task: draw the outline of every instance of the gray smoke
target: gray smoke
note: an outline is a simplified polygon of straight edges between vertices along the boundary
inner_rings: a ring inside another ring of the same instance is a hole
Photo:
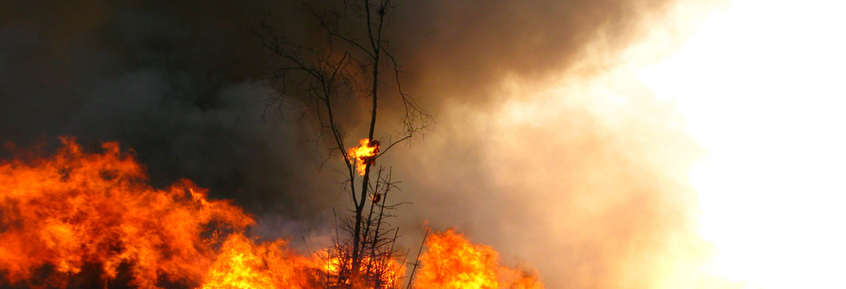
[[[422,223],[427,220],[434,229],[457,227],[475,241],[492,245],[509,261],[523,260],[537,268],[548,288],[649,288],[650,267],[667,254],[678,254],[676,246],[703,247],[695,232],[696,200],[684,174],[695,159],[696,146],[679,126],[672,107],[646,95],[627,96],[630,105],[612,111],[624,121],[608,121],[604,102],[567,95],[585,95],[577,91],[565,91],[561,96],[537,96],[542,89],[513,93],[503,83],[543,87],[564,77],[585,77],[604,68],[575,71],[573,66],[592,54],[586,49],[590,43],[603,42],[603,53],[612,55],[645,33],[647,20],[661,16],[674,0],[570,1],[531,1],[400,1],[389,29],[394,54],[403,65],[405,86],[435,118],[436,124],[421,138],[395,149],[378,163],[394,166],[394,177],[402,182],[397,201],[411,201],[399,211],[404,247],[415,248],[423,235]],[[57,136],[71,135],[92,149],[102,141],[119,141],[124,148],[132,148],[149,171],[153,184],[163,187],[179,178],[188,178],[209,189],[212,197],[230,199],[267,222],[257,230],[269,234],[275,229],[312,236],[311,230],[322,230],[334,207],[342,214],[346,205],[337,170],[337,157],[322,165],[328,153],[317,144],[314,125],[292,99],[278,110],[265,108],[265,100],[273,93],[262,79],[279,61],[252,36],[257,20],[270,19],[294,39],[305,39],[312,27],[300,5],[262,1],[246,4],[241,1],[12,1],[0,11],[0,141],[25,147],[45,142],[55,147]],[[524,122],[502,117],[514,103],[538,103],[562,99],[564,103],[554,115],[538,115]],[[383,120],[383,137],[394,129],[390,111]],[[283,225],[290,221],[313,225]]]

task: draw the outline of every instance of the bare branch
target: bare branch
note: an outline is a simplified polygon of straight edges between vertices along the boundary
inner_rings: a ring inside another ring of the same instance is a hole
[[[309,45],[304,47],[275,32],[266,19],[260,23],[257,35],[262,46],[274,53],[282,63],[271,75],[272,83],[279,93],[266,100],[267,106],[279,106],[287,96],[297,99],[316,121],[317,132],[316,145],[325,143],[328,154],[321,167],[339,151],[346,169],[343,173],[342,191],[349,193],[352,217],[343,218],[339,225],[336,220],[335,245],[327,257],[338,258],[339,269],[336,276],[327,276],[327,286],[351,287],[352,282],[369,282],[367,287],[380,288],[398,288],[397,284],[389,285],[385,276],[388,263],[400,254],[393,249],[399,232],[387,222],[398,207],[406,203],[387,204],[388,193],[398,189],[397,183],[391,180],[392,170],[381,167],[370,174],[374,162],[364,162],[364,169],[360,179],[355,166],[362,156],[348,152],[345,143],[351,141],[345,132],[352,127],[345,122],[360,111],[346,108],[347,100],[356,95],[369,101],[370,113],[358,116],[363,122],[368,119],[366,140],[375,142],[379,112],[380,108],[380,92],[385,98],[398,97],[403,105],[404,114],[400,121],[404,129],[399,139],[369,158],[375,159],[383,155],[395,145],[408,139],[431,123],[431,116],[424,111],[413,98],[403,91],[400,75],[401,70],[397,60],[389,51],[389,42],[383,39],[389,13],[393,7],[390,0],[351,0],[343,4],[354,6],[352,11],[334,8],[318,7],[303,1],[302,5],[320,26]],[[355,26],[344,16],[350,12],[359,13],[351,20],[364,20]],[[384,77],[392,77],[396,84],[396,90],[385,82]],[[349,234],[349,239],[341,239],[337,227]],[[385,69],[393,69],[393,76],[383,74]]]

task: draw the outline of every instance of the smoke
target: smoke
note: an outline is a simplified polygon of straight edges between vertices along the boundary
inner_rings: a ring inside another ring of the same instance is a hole
[[[399,200],[412,202],[399,212],[404,245],[413,249],[422,238],[421,224],[427,219],[434,228],[458,227],[476,242],[491,244],[514,262],[522,260],[539,269],[542,280],[551,288],[648,288],[663,274],[672,276],[677,261],[700,257],[708,248],[696,235],[696,198],[687,181],[687,172],[701,151],[687,135],[673,104],[655,98],[638,83],[616,83],[611,94],[601,88],[617,76],[606,76],[615,56],[646,34],[650,18],[660,19],[675,4],[672,0],[590,1],[538,1],[399,1],[389,30],[394,54],[403,65],[405,86],[435,118],[436,124],[421,138],[391,151],[379,164],[394,165],[394,178],[402,181]],[[324,230],[332,208],[345,208],[346,202],[332,159],[322,166],[327,153],[317,145],[313,125],[294,104],[281,106],[281,111],[267,110],[264,100],[273,93],[262,80],[277,60],[251,35],[257,21],[269,17],[295,39],[307,38],[309,28],[298,5],[264,2],[219,1],[154,1],[14,1],[0,16],[0,142],[26,146],[44,142],[56,146],[55,136],[72,135],[94,148],[102,141],[114,140],[134,149],[140,162],[147,165],[153,183],[164,186],[183,176],[210,190],[211,197],[231,199],[262,219],[257,232],[282,231],[320,240],[313,230]],[[384,132],[393,129],[386,117]],[[285,225],[295,221],[310,225]]]
[[[492,245],[506,256],[515,256],[539,269],[543,280],[552,288],[654,288],[668,276],[691,273],[679,268],[685,264],[699,264],[709,253],[710,247],[698,237],[695,225],[697,214],[696,195],[687,180],[690,166],[703,152],[686,133],[672,104],[646,96],[631,87],[607,94],[593,89],[568,88],[543,93],[530,100],[513,100],[488,112],[458,109],[442,116],[446,121],[438,128],[446,131],[427,136],[425,147],[411,150],[420,157],[402,168],[404,185],[414,188],[414,205],[409,207],[414,216],[425,216],[434,228],[457,227],[474,237],[474,241]],[[432,172],[421,177],[415,172]]]
[[[416,72],[417,79],[424,83],[421,90],[433,89],[440,92],[451,92],[458,102],[470,101],[482,102],[503,100],[492,86],[505,78],[512,78],[539,83],[558,76],[587,54],[586,45],[599,39],[609,48],[607,53],[613,53],[643,33],[643,20],[652,17],[659,17],[672,1],[647,1],[453,1],[448,3],[437,1],[417,1],[399,6],[400,13],[408,11],[411,16],[398,19],[400,26],[413,28],[412,33],[404,31],[398,32],[402,47],[412,47],[407,65]]]
[[[2,141],[24,146],[45,141],[56,143],[53,138],[60,135],[72,135],[95,148],[100,141],[115,140],[135,149],[141,161],[148,165],[154,183],[163,186],[183,176],[213,189],[215,197],[232,199],[258,213],[265,211],[281,211],[300,216],[323,206],[329,197],[300,198],[331,187],[315,180],[314,176],[322,159],[315,147],[307,145],[312,133],[292,115],[266,113],[263,100],[272,93],[262,85],[259,78],[266,69],[258,64],[262,50],[249,40],[245,27],[253,23],[229,13],[248,12],[234,3],[208,3],[215,8],[206,13],[199,13],[189,7],[177,7],[146,3],[96,3],[76,14],[50,13],[63,5],[31,8],[24,4],[16,5],[20,12],[4,18],[2,29],[3,45],[0,55],[3,74],[2,107]],[[235,7],[224,14],[228,7]]]

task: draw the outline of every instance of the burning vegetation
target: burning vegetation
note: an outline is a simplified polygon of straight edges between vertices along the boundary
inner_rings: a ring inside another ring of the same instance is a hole
[[[351,164],[355,164],[357,172],[361,175],[364,175],[366,170],[367,166],[375,164],[375,160],[380,150],[380,144],[378,140],[362,139],[360,141],[360,145],[349,149],[348,154],[348,158]]]
[[[426,239],[427,252],[420,257],[422,265],[414,284],[417,289],[430,288],[458,289],[463,288],[477,289],[494,288],[539,289],[543,288],[535,273],[524,269],[502,266],[499,262],[499,255],[492,247],[473,244],[463,237],[452,230],[430,236]]]
[[[69,280],[82,280],[92,273],[82,269],[93,268],[100,273],[99,279],[106,283],[126,278],[129,285],[140,288],[155,288],[167,283],[199,284],[206,270],[214,260],[216,246],[223,232],[243,229],[254,221],[240,209],[224,201],[210,201],[206,199],[206,192],[185,179],[164,190],[155,189],[145,184],[146,177],[143,168],[131,157],[120,151],[117,143],[105,143],[103,154],[85,154],[73,140],[63,139],[64,147],[51,159],[36,160],[29,163],[14,161],[3,163],[0,169],[0,267],[7,282],[28,287],[66,287]]]
[[[173,288],[402,288],[405,266],[395,255],[363,257],[364,271],[358,280],[340,278],[351,264],[344,246],[326,249],[313,254],[301,254],[289,248],[286,240],[259,242],[245,232],[254,222],[253,218],[239,208],[225,201],[207,199],[206,191],[187,180],[182,180],[165,189],[157,189],[148,185],[143,167],[114,143],[103,143],[103,153],[86,153],[71,139],[63,138],[64,145],[53,158],[27,161],[12,160],[0,164],[0,288],[90,288],[94,287]],[[543,288],[536,276],[523,270],[498,265],[498,255],[491,247],[474,245],[453,231],[430,235],[425,243],[429,250],[420,257],[417,269],[419,276],[411,285],[415,288]]]

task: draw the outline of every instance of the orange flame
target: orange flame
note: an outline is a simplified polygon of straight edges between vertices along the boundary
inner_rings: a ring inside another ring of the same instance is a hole
[[[28,281],[36,274],[43,276],[46,269],[53,286],[63,287],[69,276],[80,272],[84,266],[96,265],[102,272],[101,280],[115,280],[120,270],[129,270],[132,276],[130,284],[139,288],[158,288],[157,283],[162,277],[171,282],[194,283],[199,282],[214,256],[214,238],[201,238],[202,234],[214,233],[219,229],[242,229],[254,221],[240,209],[222,201],[206,201],[206,191],[185,179],[164,190],[154,189],[144,183],[146,177],[141,166],[131,156],[120,152],[117,143],[104,143],[104,154],[85,154],[72,139],[62,139],[64,146],[53,159],[36,161],[29,165],[19,161],[3,162],[0,166],[0,267],[8,281],[34,287],[39,285]],[[219,228],[209,228],[213,224]]]
[[[369,256],[364,257],[362,262],[364,274],[369,276],[363,280],[354,281],[347,279],[338,280],[342,271],[349,272],[350,261],[340,256],[331,257],[328,249],[318,251],[309,258],[287,249],[287,241],[279,240],[257,244],[242,234],[238,233],[230,236],[224,244],[216,260],[206,276],[202,289],[259,288],[275,289],[276,288],[312,289],[325,288],[399,288],[403,276],[404,268],[393,258],[377,258],[372,262]],[[373,277],[377,271],[382,278]]]
[[[224,244],[218,257],[209,271],[202,289],[257,288],[273,289],[278,288],[290,288],[294,289],[313,288],[319,288],[316,277],[315,260],[297,254],[287,249],[287,243],[281,240],[257,245],[242,234],[232,234]]]
[[[0,162],[0,279],[0,287],[8,285],[34,288],[107,287],[111,284],[146,289],[176,286],[183,288],[219,289],[250,288],[401,288],[405,267],[389,253],[381,256],[363,256],[360,280],[338,278],[350,270],[349,250],[341,246],[305,256],[290,250],[285,239],[258,243],[244,234],[246,228],[255,222],[252,218],[228,202],[206,199],[206,191],[187,180],[180,181],[165,190],[155,189],[145,183],[147,178],[141,165],[130,155],[121,152],[116,143],[104,143],[102,154],[86,153],[72,139],[64,138],[64,146],[53,158],[24,162],[20,161]],[[474,245],[453,231],[428,237],[428,252],[421,257],[422,266],[414,288],[542,288],[536,277],[521,270],[500,266],[497,262],[497,253],[489,247]],[[100,284],[79,284],[78,280],[93,273]],[[378,142],[373,142],[371,157],[378,152]]]
[[[419,270],[419,274],[414,283],[414,288],[432,288],[453,289],[466,288],[481,289],[520,288],[527,289],[531,288],[542,289],[542,285],[535,273],[519,268],[512,268],[500,265],[498,253],[489,246],[475,245],[452,230],[431,235],[426,240],[427,251],[420,258],[421,266]]]
[[[380,144],[377,140],[361,139],[360,141],[360,145],[349,149],[348,154],[349,160],[351,164],[356,164],[356,169],[360,175],[364,175],[366,170],[367,166],[375,163],[375,160],[379,152]]]
[[[405,271],[405,267],[394,259],[391,254],[381,255],[372,257],[368,255],[362,256],[361,269],[363,277],[359,280],[350,280],[346,279],[340,280],[338,277],[351,271],[352,262],[351,257],[348,253],[350,248],[335,247],[333,251],[327,250],[323,250],[314,255],[322,261],[321,269],[321,273],[325,279],[323,283],[328,285],[332,288],[340,287],[343,288],[401,288],[402,283]]]

